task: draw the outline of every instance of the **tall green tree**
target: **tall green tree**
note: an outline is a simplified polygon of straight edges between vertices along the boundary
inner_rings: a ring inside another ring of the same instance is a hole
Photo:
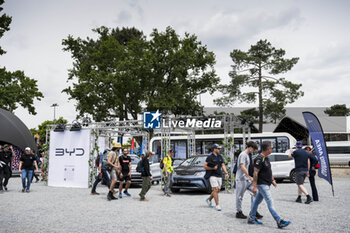
[[[334,104],[336,105],[332,105],[329,109],[328,107],[324,112],[330,116],[349,116],[350,114],[350,109],[345,106],[347,105],[343,104]]]
[[[77,104],[76,108],[80,115],[89,114],[97,121],[109,120],[113,118],[128,119],[128,112],[134,119],[141,110],[141,104],[143,100],[142,89],[144,77],[141,79],[139,70],[143,67],[134,61],[143,57],[141,51],[146,47],[143,33],[134,28],[126,28],[109,30],[106,26],[92,30],[98,34],[98,39],[94,40],[90,38],[84,40],[80,38],[75,39],[71,36],[64,40],[63,39],[64,51],[70,51],[74,60],[73,67],[69,72],[69,76],[68,81],[73,81],[72,85],[62,91],[70,95],[70,98],[77,100]]]
[[[149,55],[150,67],[148,75],[150,82],[147,89],[146,103],[147,109],[152,110],[158,109],[168,113],[172,113],[176,115],[198,115],[202,114],[202,107],[197,98],[201,94],[207,92],[211,93],[215,91],[219,82],[219,79],[216,74],[214,69],[215,59],[214,53],[207,50],[206,46],[203,46],[196,36],[186,33],[183,38],[176,34],[175,30],[169,26],[164,33],[154,29],[151,35],[150,48],[147,54]]]
[[[38,90],[37,85],[37,81],[26,76],[23,71],[18,70],[13,72],[7,71],[5,67],[0,68],[0,108],[2,108],[12,112],[20,106],[27,109],[30,113],[35,115],[36,113],[34,105],[34,101],[35,99],[39,100],[43,97],[42,93]],[[0,17],[0,39],[6,31],[10,30],[10,24],[13,18],[3,13]],[[0,0],[0,12],[3,10],[2,5],[4,2],[4,0]],[[0,46],[0,55],[7,53]]]
[[[72,84],[62,91],[70,95],[71,99],[77,100],[77,108],[79,115],[90,114],[95,120],[100,121],[116,118],[128,119],[129,114],[135,120],[144,107],[149,110],[167,110],[175,114],[191,114],[202,109],[196,98],[201,93],[214,90],[219,81],[214,70],[215,58],[213,53],[207,51],[206,47],[201,44],[194,35],[185,34],[184,38],[180,38],[169,26],[164,33],[154,30],[150,37],[147,41],[142,32],[134,28],[110,29],[103,27],[92,30],[98,34],[97,40],[88,38],[84,40],[80,38],[75,39],[71,36],[63,40],[64,51],[70,51],[74,60],[73,67],[69,72],[68,82]]]
[[[268,40],[259,40],[255,45],[251,45],[250,49],[246,52],[234,49],[230,54],[233,62],[232,69],[229,74],[231,80],[228,85],[221,85],[219,88],[224,96],[215,100],[216,104],[223,106],[232,105],[236,102],[258,103],[259,115],[259,131],[262,132],[263,128],[264,115],[274,119],[281,116],[273,112],[268,111],[279,111],[284,108],[286,104],[293,102],[304,94],[300,89],[301,84],[295,84],[287,80],[283,77],[274,77],[277,75],[283,74],[290,70],[298,62],[299,58],[294,58],[288,59],[284,58],[286,50],[274,48]]]

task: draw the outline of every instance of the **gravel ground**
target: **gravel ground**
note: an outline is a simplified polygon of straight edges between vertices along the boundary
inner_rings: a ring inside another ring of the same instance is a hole
[[[229,232],[281,232],[277,227],[264,202],[259,206],[259,211],[264,217],[262,226],[248,225],[247,220],[235,219],[235,194],[220,192],[221,213],[207,206],[205,200],[208,195],[198,192],[183,192],[165,198],[161,193],[160,185],[153,186],[147,195],[149,202],[140,202],[137,196],[141,188],[137,186],[130,189],[131,197],[108,202],[106,198],[107,190],[104,186],[98,186],[97,191],[102,194],[98,196],[90,196],[90,189],[62,188],[47,187],[42,183],[32,183],[31,193],[22,193],[20,178],[11,178],[8,187],[9,191],[0,195],[0,232],[136,232]],[[309,205],[295,203],[296,196],[296,185],[292,183],[280,183],[276,189],[272,187],[272,195],[274,199],[275,207],[280,216],[286,220],[290,220],[293,224],[282,230],[290,232],[349,232],[350,200],[349,196],[350,186],[350,176],[333,177],[334,183],[335,197],[332,196],[331,187],[325,180],[316,179],[320,198],[320,202],[313,202]],[[243,205],[243,213],[248,214],[250,206],[250,197],[246,194]],[[309,182],[305,186],[310,190]]]

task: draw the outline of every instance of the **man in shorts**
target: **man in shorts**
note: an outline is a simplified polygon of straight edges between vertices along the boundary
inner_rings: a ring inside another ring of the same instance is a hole
[[[230,178],[229,177],[224,162],[224,160],[220,153],[221,148],[222,147],[217,144],[213,144],[212,147],[212,151],[209,156],[208,156],[204,165],[204,167],[207,171],[211,171],[210,177],[209,178],[210,184],[213,190],[210,196],[206,200],[207,204],[211,207],[212,207],[212,199],[214,198],[216,205],[216,210],[221,212],[221,208],[219,204],[219,199],[218,194],[220,190],[222,183],[222,171],[223,169],[226,179]]]
[[[296,183],[298,187],[298,196],[295,202],[302,203],[301,196],[303,192],[306,195],[307,199],[304,204],[309,204],[313,201],[303,184],[306,177],[309,177],[310,165],[310,160],[308,152],[302,149],[303,145],[302,142],[297,142],[296,145],[296,150],[294,151],[291,149],[288,157],[291,158],[293,157],[295,162],[295,175]]]
[[[129,192],[128,194],[128,188],[130,187],[131,183],[131,159],[129,155],[128,157],[128,149],[126,148],[124,148],[122,152],[123,154],[121,157],[120,155],[118,159],[119,161],[118,162],[121,169],[119,173],[119,178],[120,182],[119,187],[119,198],[122,198],[122,191],[124,182],[126,181],[125,189],[124,190],[124,194],[129,197],[131,196]]]
[[[111,179],[111,183],[109,192],[107,196],[108,201],[109,200],[113,200],[117,199],[117,198],[113,196],[114,189],[115,185],[117,182],[117,172],[119,168],[118,163],[118,157],[117,152],[119,148],[117,147],[113,147],[111,151],[109,153],[107,159],[108,166],[108,170],[110,173]]]

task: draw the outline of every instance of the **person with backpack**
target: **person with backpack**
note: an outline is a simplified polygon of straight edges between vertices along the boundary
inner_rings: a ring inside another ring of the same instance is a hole
[[[164,190],[164,196],[171,197],[170,192],[170,185],[172,177],[174,170],[172,166],[172,157],[174,153],[172,149],[171,149],[166,157],[165,156],[161,162],[161,167],[163,163],[163,172],[165,181]]]
[[[111,182],[110,175],[107,171],[108,162],[107,161],[107,156],[110,151],[110,149],[109,148],[105,148],[102,154],[102,151],[97,157],[95,161],[95,164],[98,168],[98,175],[97,175],[91,191],[91,195],[99,195],[99,193],[95,191],[97,186],[103,179],[106,180],[107,186],[108,187],[110,187]]]
[[[151,187],[151,180],[153,179],[152,175],[150,171],[149,159],[155,155],[155,153],[153,152],[147,152],[145,156],[142,159],[140,165],[142,181],[142,189],[140,193],[139,192],[140,200],[141,201],[147,201],[149,200],[145,198],[146,193],[148,192]]]

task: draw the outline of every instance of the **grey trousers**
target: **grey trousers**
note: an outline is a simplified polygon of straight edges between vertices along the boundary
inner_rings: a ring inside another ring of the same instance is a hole
[[[167,179],[164,174],[164,178],[165,180],[164,193],[166,194],[170,194],[170,185],[172,178],[172,173],[168,173],[168,177]]]
[[[253,183],[249,181],[241,181],[237,180],[236,183],[236,208],[237,212],[238,212],[242,211],[242,203],[244,194],[248,189],[248,191],[251,196],[251,204],[252,206],[255,197],[252,191],[253,187]]]

